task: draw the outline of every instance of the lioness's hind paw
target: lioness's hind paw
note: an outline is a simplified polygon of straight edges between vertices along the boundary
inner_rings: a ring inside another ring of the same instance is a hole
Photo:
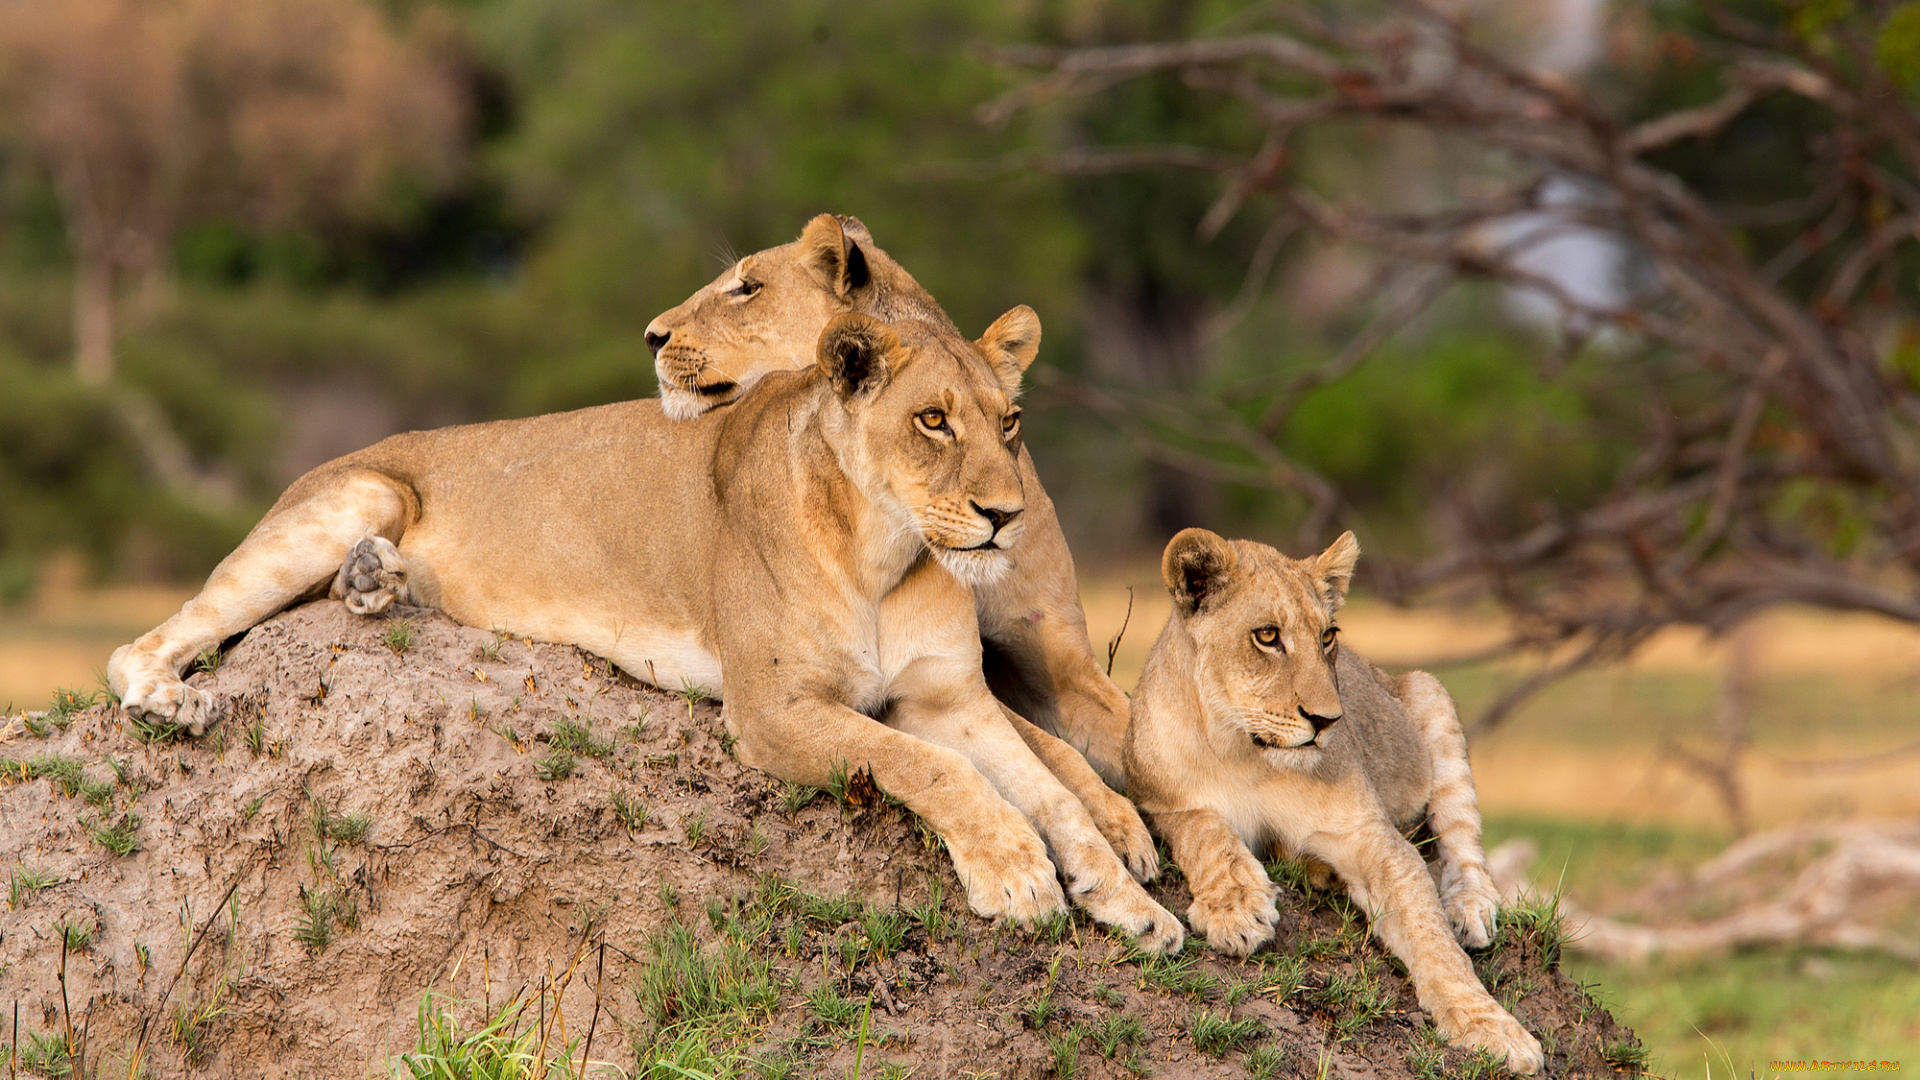
[[[372,536],[361,540],[351,549],[336,576],[329,593],[331,598],[342,599],[351,612],[361,615],[374,615],[385,611],[396,602],[406,603],[410,597],[406,576],[405,560],[396,547],[384,537]]]

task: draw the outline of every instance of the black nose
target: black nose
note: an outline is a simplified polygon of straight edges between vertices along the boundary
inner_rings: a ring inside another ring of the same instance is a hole
[[[671,331],[657,332],[648,329],[644,336],[645,341],[651,353],[657,357],[662,348],[666,345],[671,336]]]
[[[969,503],[974,510],[989,520],[993,527],[995,534],[1021,514],[1023,509],[1007,511],[982,506],[977,503]]]
[[[1335,713],[1329,716],[1311,713],[1302,705],[1298,710],[1300,714],[1312,727],[1316,736],[1339,721],[1344,713]]]

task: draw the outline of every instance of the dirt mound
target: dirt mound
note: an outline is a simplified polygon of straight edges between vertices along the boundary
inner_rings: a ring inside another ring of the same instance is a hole
[[[69,1029],[90,1074],[121,1078],[137,1056],[151,1076],[316,1077],[410,1074],[396,1057],[436,1038],[451,1047],[488,1025],[533,1061],[592,1055],[595,1075],[851,1075],[973,1076],[1455,1076],[1485,1065],[1436,1046],[1398,966],[1372,943],[1343,901],[1288,884],[1278,945],[1245,963],[1221,962],[1196,943],[1180,958],[1145,961],[1081,917],[1032,930],[992,926],[970,915],[939,844],[858,775],[835,794],[788,789],[734,761],[714,705],[640,686],[577,649],[498,637],[423,611],[369,621],[332,602],[303,606],[253,630],[197,682],[231,701],[227,719],[200,741],[129,724],[103,703],[0,726],[0,873],[9,874],[9,907],[0,917],[0,1009],[18,1005],[18,1035],[0,1012],[0,1043],[18,1042],[21,1069],[60,1075]],[[1543,924],[1510,930],[1478,963],[1492,988],[1548,1046],[1548,1074],[1601,1076],[1633,1057],[1633,1038],[1555,967],[1555,933]],[[1189,902],[1175,871],[1154,892],[1173,911]]]

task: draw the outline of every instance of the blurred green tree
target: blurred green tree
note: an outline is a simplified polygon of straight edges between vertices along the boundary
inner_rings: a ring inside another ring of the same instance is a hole
[[[83,382],[101,387],[113,376],[115,287],[128,275],[152,289],[165,279],[177,230],[195,213],[231,214],[264,225],[304,222],[368,207],[398,167],[434,177],[451,171],[461,139],[462,103],[441,64],[393,29],[380,9],[361,0],[105,0],[0,0],[0,133],[44,168],[58,197],[74,265],[74,360]]]

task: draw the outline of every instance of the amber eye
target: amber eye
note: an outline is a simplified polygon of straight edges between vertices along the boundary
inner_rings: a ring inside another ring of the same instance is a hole
[[[1338,626],[1330,626],[1325,630],[1321,636],[1321,643],[1325,649],[1330,649],[1334,646],[1339,630]]]
[[[1003,437],[1011,439],[1018,430],[1022,414],[1015,412],[1007,415],[1003,420]]]
[[[1280,647],[1280,633],[1276,627],[1268,626],[1256,629],[1251,633],[1255,643],[1264,648],[1273,649]]]
[[[757,293],[762,287],[762,283],[749,279],[742,279],[740,283],[732,289],[728,290],[728,295],[744,299]]]
[[[928,408],[919,413],[917,419],[924,426],[930,430],[947,430],[947,414],[940,408]]]

